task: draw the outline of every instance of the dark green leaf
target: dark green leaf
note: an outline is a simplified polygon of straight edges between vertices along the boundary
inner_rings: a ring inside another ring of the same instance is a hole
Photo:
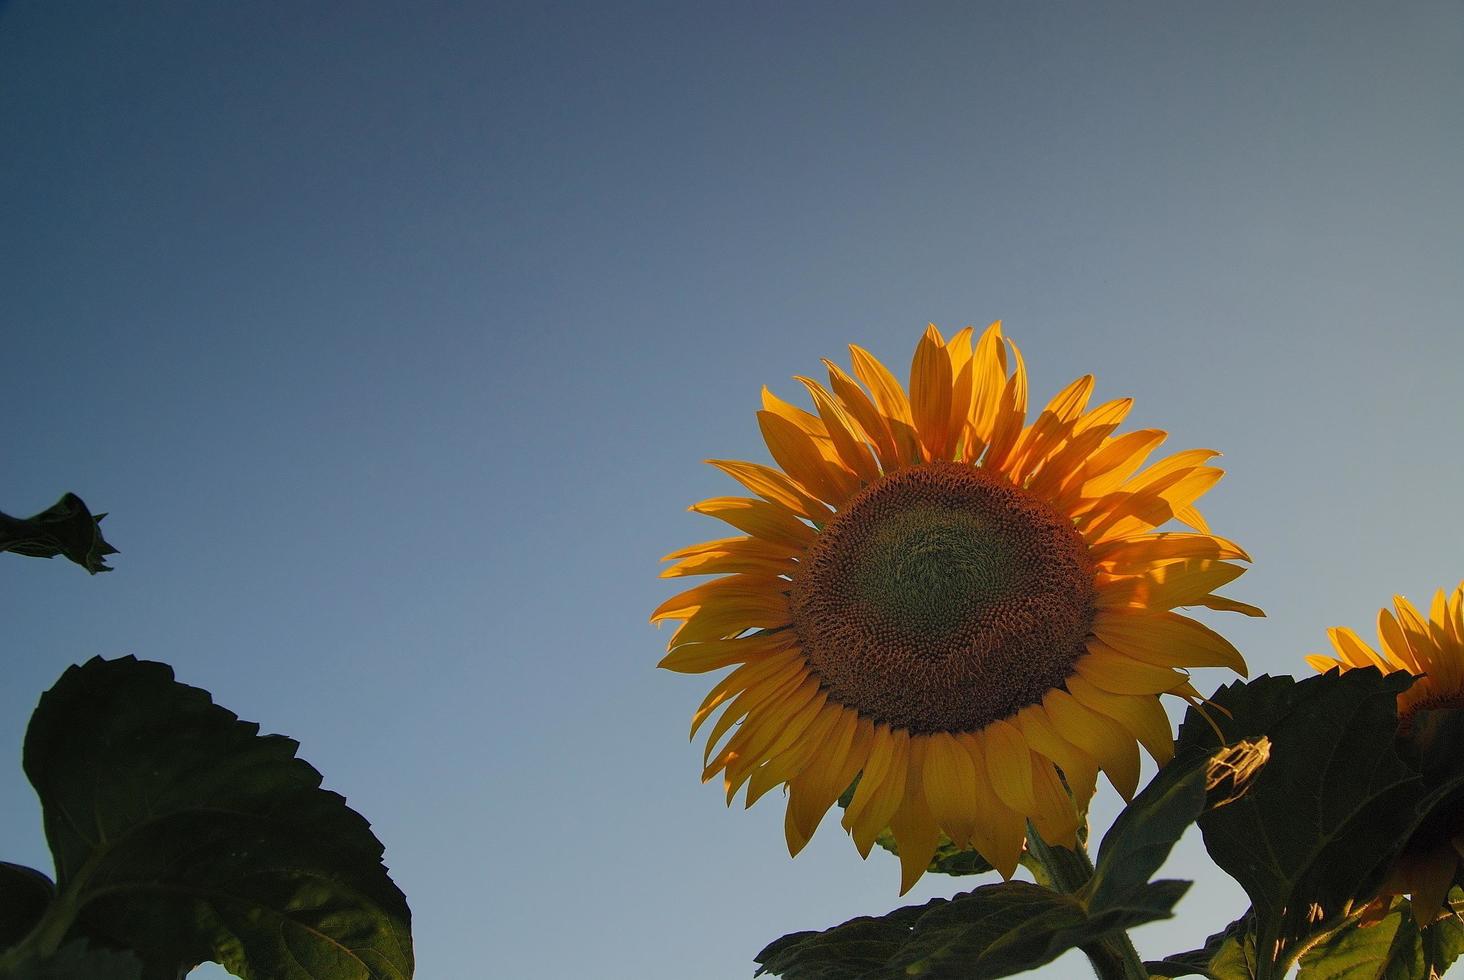
[[[26,936],[40,919],[55,894],[55,887],[49,878],[39,871],[17,864],[0,861],[0,951],[13,946]]]
[[[66,493],[58,502],[46,510],[29,518],[21,519],[0,513],[0,550],[32,557],[50,558],[62,555],[93,574],[113,570],[104,563],[107,555],[119,553],[104,540],[99,524],[106,514],[92,515],[83,501],[73,493]]]
[[[1190,884],[1182,881],[1149,881],[1183,832],[1210,803],[1220,775],[1230,774],[1232,783],[1253,774],[1265,748],[1249,743],[1218,750],[1195,749],[1170,762],[1130,804],[1103,839],[1094,876],[1077,895],[1067,895],[1038,885],[1015,881],[981,887],[947,901],[903,908],[883,917],[862,917],[826,931],[797,933],[776,941],[756,957],[762,970],[792,980],[890,980],[897,977],[954,978],[1000,978],[1041,966],[1070,949],[1101,942],[1115,932],[1168,917]]]
[[[1086,904],[1095,913],[1124,901],[1124,897],[1145,887],[1183,833],[1199,817],[1206,807],[1214,749],[1193,748],[1169,761],[1119,815],[1100,843],[1094,874],[1081,894]],[[1218,753],[1233,767],[1237,761],[1263,754],[1263,748],[1244,742]]]
[[[1428,980],[1442,976],[1464,950],[1464,926],[1456,912],[1420,931],[1407,899],[1398,898],[1380,922],[1366,926],[1349,923],[1315,946],[1302,959],[1298,980]],[[1464,894],[1456,889],[1452,897],[1456,909],[1464,899]]]
[[[1354,924],[1343,928],[1303,956],[1298,980],[1428,980],[1429,975],[1424,964],[1421,942],[1415,921],[1401,906],[1392,911],[1381,921],[1363,928]]]
[[[338,795],[319,789],[320,773],[294,756],[297,743],[281,736],[258,736],[258,727],[213,704],[207,692],[176,683],[168,666],[129,659],[97,660],[69,669],[40,702],[26,736],[24,766],[41,799],[45,830],[56,861],[60,897],[80,910],[75,931],[106,944],[145,951],[148,974],[213,959],[240,976],[286,980],[401,980],[411,976],[413,964],[407,904],[381,864],[382,847],[365,820]]]
[[[843,980],[876,975],[872,972],[882,968],[909,939],[915,921],[927,912],[949,903],[947,899],[936,898],[922,906],[906,906],[879,917],[862,916],[822,932],[804,931],[782,937],[767,946],[754,959],[760,966],[755,975],[760,976],[766,973],[792,980]]]
[[[918,975],[929,980],[977,980],[1009,976],[1040,966],[1074,947],[1099,942],[1117,930],[1168,917],[1189,883],[1162,880],[1131,891],[1122,902],[1093,915],[1076,899],[1027,882],[1014,881],[980,887],[957,897],[899,909],[883,917],[862,917],[822,932],[797,933],[776,941],[758,955],[759,971],[792,980],[890,980]]]
[[[141,962],[130,952],[88,947],[84,941],[75,941],[64,946],[54,955],[43,960],[32,957],[25,958],[9,970],[0,964],[0,978],[7,980],[144,980]]]
[[[1160,961],[1146,962],[1145,966],[1153,977],[1174,978],[1195,975],[1217,980],[1251,980],[1255,975],[1255,959],[1251,926],[1251,914],[1231,923],[1224,931],[1211,935],[1203,948],[1172,955]]]
[[[1338,921],[1351,902],[1374,891],[1389,860],[1396,855],[1419,818],[1414,809],[1425,794],[1419,777],[1395,752],[1396,696],[1412,682],[1406,674],[1383,675],[1369,668],[1303,679],[1266,677],[1225,687],[1214,694],[1212,715],[1228,741],[1264,735],[1270,737],[1270,759],[1241,797],[1199,818],[1206,845],[1214,861],[1242,885],[1255,908],[1260,950],[1278,948],[1278,962],[1284,961],[1287,948],[1316,929]],[[1218,741],[1210,726],[1191,709],[1179,735],[1180,750],[1212,746]]]
[[[1421,937],[1425,962],[1441,976],[1464,952],[1464,908],[1464,892],[1457,887],[1452,890],[1450,897],[1451,914],[1422,930]]]

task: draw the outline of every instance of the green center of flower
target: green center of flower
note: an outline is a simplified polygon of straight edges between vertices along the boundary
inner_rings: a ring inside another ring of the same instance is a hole
[[[1022,558],[1019,540],[978,514],[934,503],[920,503],[888,515],[873,528],[850,572],[854,595],[885,620],[901,623],[907,632],[936,638],[960,627],[974,604],[996,602],[1008,594],[1020,575]]]
[[[803,558],[791,590],[793,624],[809,662],[835,700],[876,720],[917,733],[973,731],[1036,702],[1066,679],[1085,649],[1093,614],[1092,564],[1071,522],[1031,494],[970,465],[942,462],[897,472],[862,490],[825,528]]]

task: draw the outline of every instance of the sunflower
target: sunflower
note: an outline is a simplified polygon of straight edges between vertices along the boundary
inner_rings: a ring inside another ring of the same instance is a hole
[[[1309,654],[1306,659],[1317,671],[1374,667],[1385,673],[1407,671],[1418,679],[1397,697],[1400,738],[1411,739],[1418,712],[1464,709],[1464,580],[1450,595],[1439,589],[1434,595],[1427,620],[1403,595],[1394,596],[1394,612],[1381,607],[1376,620],[1380,644],[1377,652],[1346,627],[1330,628],[1328,634],[1337,658]],[[1459,806],[1445,806],[1421,825],[1389,869],[1379,895],[1364,914],[1365,919],[1381,918],[1396,895],[1411,895],[1413,913],[1418,922],[1428,925],[1441,914],[1448,891],[1459,877],[1464,846],[1464,814]],[[1427,740],[1427,735],[1421,732],[1416,744]]]
[[[758,424],[777,468],[750,462],[709,460],[754,495],[710,498],[689,509],[721,519],[742,533],[673,552],[662,576],[719,575],[662,603],[651,622],[681,621],[659,666],[688,674],[737,666],[714,686],[693,717],[692,736],[720,710],[706,743],[704,780],[722,776],[728,803],[745,786],[748,807],[775,786],[786,785],[785,836],[792,855],[801,851],[832,804],[859,778],[842,820],[862,857],[887,827],[899,846],[903,895],[924,872],[943,834],[960,847],[973,847],[1008,879],[1019,863],[1028,820],[1045,841],[1072,847],[1100,771],[1128,799],[1138,783],[1140,743],[1162,765],[1173,753],[1172,733],[1158,694],[1198,699],[1185,667],[1220,666],[1246,672],[1241,654],[1219,634],[1172,609],[1197,605],[1261,616],[1259,609],[1214,594],[1243,571],[1244,550],[1212,533],[1193,504],[1223,476],[1208,449],[1179,452],[1143,467],[1166,433],[1152,428],[1115,434],[1132,403],[1124,398],[1088,408],[1094,378],[1072,381],[1028,424],[1026,373],[1020,353],[995,323],[975,343],[969,327],[947,341],[932,324],[915,347],[908,394],[888,369],[861,347],[851,346],[852,375],[828,360],[829,386],[800,376],[814,403],[811,414],[765,391]],[[1173,518],[1192,531],[1157,532]]]

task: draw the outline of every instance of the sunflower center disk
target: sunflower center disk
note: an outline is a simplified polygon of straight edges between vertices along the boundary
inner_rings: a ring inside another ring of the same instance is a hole
[[[1067,678],[1086,647],[1095,594],[1091,561],[1071,522],[1029,493],[969,465],[939,461],[892,474],[864,489],[827,525],[803,559],[792,586],[793,625],[810,664],[835,700],[875,720],[918,733],[973,731],[1038,701]]]

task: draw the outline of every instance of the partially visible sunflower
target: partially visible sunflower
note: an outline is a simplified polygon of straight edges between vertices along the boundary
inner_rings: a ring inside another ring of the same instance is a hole
[[[829,388],[802,376],[816,413],[799,409],[764,390],[758,424],[778,469],[749,462],[709,460],[756,496],[706,499],[690,509],[722,519],[743,533],[675,551],[663,576],[720,575],[661,604],[651,621],[681,620],[660,666],[689,674],[740,665],[715,685],[693,718],[692,735],[720,709],[707,742],[703,780],[722,775],[728,801],[745,785],[747,806],[776,786],[787,784],[786,839],[793,855],[804,847],[829,807],[859,777],[842,822],[864,857],[887,826],[898,844],[905,893],[926,869],[943,831],[958,847],[973,846],[1007,878],[1018,866],[1028,819],[1045,840],[1071,847],[1101,770],[1126,799],[1138,782],[1140,742],[1160,765],[1173,755],[1172,733],[1158,694],[1198,699],[1185,667],[1222,666],[1246,673],[1242,656],[1219,634],[1172,609],[1195,605],[1261,616],[1259,609],[1214,594],[1243,571],[1244,550],[1211,532],[1194,504],[1222,476],[1209,449],[1179,452],[1140,469],[1166,434],[1153,428],[1115,434],[1132,403],[1123,398],[1088,409],[1093,377],[1072,381],[1028,424],[1026,372],[1020,355],[996,323],[974,343],[970,327],[946,341],[932,324],[916,347],[908,391],[867,351],[851,345],[853,375],[828,361]],[[1155,532],[1173,518],[1193,531]]]
[[[1400,737],[1410,738],[1419,711],[1464,710],[1464,580],[1449,596],[1440,588],[1433,597],[1427,620],[1404,596],[1394,596],[1394,612],[1381,607],[1377,619],[1379,647],[1376,651],[1345,626],[1328,629],[1337,658],[1309,654],[1306,659],[1318,671],[1375,667],[1385,673],[1407,671],[1418,679],[1397,697]],[[1395,895],[1410,895],[1414,917],[1425,926],[1441,914],[1448,891],[1464,870],[1464,806],[1446,806],[1422,824],[1390,868],[1380,892],[1365,918],[1381,918]]]

